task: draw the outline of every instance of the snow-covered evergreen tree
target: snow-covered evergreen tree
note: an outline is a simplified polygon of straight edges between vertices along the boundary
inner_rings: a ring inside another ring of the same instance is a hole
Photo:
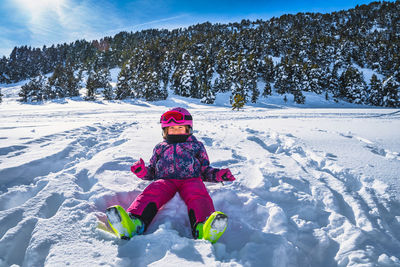
[[[86,84],[87,93],[85,97],[85,100],[95,100],[96,91],[97,87],[96,84],[95,75],[93,71],[90,71],[88,74],[88,76]]]
[[[265,83],[269,83],[274,81],[274,65],[272,60],[273,59],[267,56],[265,58],[258,63],[258,69],[257,71],[261,78]]]
[[[395,80],[393,76],[389,76],[391,77],[386,78],[383,83],[383,106],[388,107],[400,107],[400,83]]]
[[[304,104],[305,102],[305,97],[302,92],[303,90],[303,79],[305,80],[306,75],[301,65],[297,63],[294,64],[290,66],[292,75],[291,76],[289,82],[290,87],[289,91],[294,97],[294,102],[298,104]]]
[[[162,84],[163,82],[163,91],[165,95],[165,99],[167,96],[167,88],[170,81],[170,75],[172,68],[172,58],[173,58],[170,51],[166,51],[162,56],[160,59],[160,69],[161,73],[160,73]]]
[[[260,93],[257,86],[257,81],[258,77],[257,70],[257,66],[258,64],[253,53],[250,53],[246,61],[246,67],[244,70],[247,77],[247,83],[248,89],[251,94],[251,99],[249,100],[253,103],[256,103],[258,99]]]
[[[75,75],[75,72],[72,66],[68,64],[65,68],[64,76],[65,82],[64,86],[65,86],[64,90],[66,91],[66,96],[70,97],[74,97],[79,96],[79,90],[81,86],[81,74],[79,74]]]
[[[232,83],[232,79],[231,74],[229,70],[230,66],[230,59],[229,55],[227,55],[224,48],[222,47],[218,53],[216,59],[216,71],[218,75],[214,82],[213,87],[213,91],[217,93],[218,92],[224,93],[229,91],[231,87]]]
[[[175,94],[187,97],[194,97],[199,98],[198,93],[198,84],[196,80],[196,69],[194,61],[192,57],[188,54],[184,53],[181,57],[179,64],[174,72],[172,76],[172,86]]]
[[[48,100],[55,99],[57,97],[54,91],[52,86],[51,86],[49,81],[47,78],[46,81],[43,86],[42,92],[43,100]]]
[[[166,99],[166,90],[160,86],[161,81],[160,74],[159,72],[153,71],[149,67],[148,70],[141,73],[139,77],[140,82],[140,86],[142,89],[143,95],[140,97],[144,97],[147,101],[153,101],[162,100]]]
[[[21,103],[22,102],[36,102],[41,101],[44,99],[43,95],[43,91],[45,84],[45,80],[44,76],[40,75],[39,76],[32,79],[26,84],[22,86],[21,85],[21,89],[19,93]]]
[[[110,72],[108,68],[101,68],[103,69],[98,69],[95,71],[89,71],[86,85],[87,91],[86,100],[95,100],[98,89],[102,89],[104,97],[108,100],[112,99],[112,87],[110,83],[111,80],[111,76]]]
[[[131,83],[132,73],[130,68],[130,64],[125,64],[122,68],[118,76],[117,88],[115,93],[116,95],[116,99],[125,99],[132,96],[131,88]]]
[[[51,89],[54,93],[54,95],[58,98],[63,98],[67,96],[66,79],[64,75],[64,70],[63,66],[61,64],[57,65],[51,77],[49,77],[48,82],[52,89]]]
[[[4,55],[0,60],[0,83],[10,83],[10,80],[8,74],[7,76],[7,72],[9,72],[8,65],[8,60]]]
[[[322,80],[323,73],[321,69],[317,66],[315,65],[310,67],[312,68],[310,69],[309,69],[305,76],[307,77],[308,85],[308,87],[310,91],[318,94],[322,94],[323,88],[322,89],[322,84],[323,78]]]
[[[199,98],[201,98],[201,103],[213,104],[215,100],[215,93],[214,89],[211,84],[211,82],[212,76],[214,72],[213,67],[211,61],[208,56],[205,57],[198,61],[200,63],[197,68],[199,73],[197,81],[198,85],[199,93]]]
[[[66,66],[58,65],[55,69],[52,76],[48,80],[49,85],[52,91],[56,98],[73,97],[79,95],[79,91],[81,79],[79,74],[76,76],[73,67],[69,64]]]
[[[262,96],[264,97],[268,97],[268,96],[272,95],[272,88],[270,83],[268,82],[266,82],[264,88]]]
[[[277,89],[277,93],[282,95],[287,93],[290,91],[291,83],[292,78],[293,74],[288,62],[288,58],[284,58],[281,63],[276,66],[276,72],[275,70],[276,75],[275,80],[275,88]]]
[[[240,99],[240,102],[244,101],[244,103],[247,103],[249,92],[247,85],[246,72],[245,70],[246,66],[246,62],[245,64],[246,59],[241,55],[238,55],[236,61],[232,58],[232,63],[230,68],[229,71],[232,78],[231,92],[232,92],[230,100],[232,104],[238,102],[234,99]]]
[[[369,92],[370,92],[368,99],[368,103],[372,105],[379,106],[381,106],[383,103],[383,92],[382,83],[375,74],[373,74],[370,81],[370,88]]]
[[[325,78],[328,92],[332,93],[334,102],[338,102],[340,97],[340,90],[338,72],[338,67],[336,64],[332,69],[331,71],[328,71],[329,69],[328,68]]]
[[[340,87],[340,96],[346,99],[350,102],[354,103],[359,104],[365,103],[367,98],[367,93],[366,91],[367,87],[361,73],[356,69],[352,67],[348,67],[342,74],[340,78],[339,89]]]

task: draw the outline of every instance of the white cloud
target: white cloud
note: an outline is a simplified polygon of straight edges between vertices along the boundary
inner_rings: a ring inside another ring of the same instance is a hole
[[[14,0],[13,3],[18,13],[26,19],[20,23],[27,29],[28,35],[21,37],[26,39],[26,43],[30,43],[35,46],[49,45],[55,43],[70,42],[79,39],[98,38],[104,35],[103,32],[113,28],[121,27],[122,23],[117,14],[115,9],[110,3],[98,1],[94,2],[88,1],[66,0]]]
[[[48,46],[53,44],[74,42],[76,40],[86,39],[88,41],[114,35],[122,31],[139,31],[145,29],[154,28],[173,29],[187,26],[206,21],[206,19],[202,21],[191,14],[187,13],[177,13],[170,10],[167,3],[141,0],[124,4],[117,6],[118,1],[96,0],[6,0],[8,4],[12,3],[16,15],[21,18],[17,20],[19,25],[13,24],[8,27],[11,30],[14,26],[21,31],[17,34],[11,34],[0,36],[0,43],[2,37],[12,39],[15,43],[11,46],[28,45],[35,47]],[[6,47],[5,42],[2,42],[2,47]]]

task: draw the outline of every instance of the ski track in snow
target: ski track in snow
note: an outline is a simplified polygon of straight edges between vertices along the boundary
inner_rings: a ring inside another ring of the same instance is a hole
[[[362,143],[364,144],[365,148],[369,150],[370,152],[383,157],[390,159],[400,160],[400,153],[398,152],[392,151],[388,149],[383,148],[371,141],[365,138],[350,134],[345,134],[341,133],[340,135],[346,138],[354,138],[358,140]]]
[[[138,117],[120,122],[104,121],[36,138],[20,139],[20,143],[0,148],[0,266],[18,265],[23,266],[97,266],[101,265],[122,266],[174,266],[181,264],[216,266],[352,266],[356,265],[375,266],[400,266],[400,203],[385,191],[386,185],[368,176],[355,174],[351,170],[337,164],[337,156],[327,152],[315,151],[307,146],[293,133],[281,133],[261,125],[243,121],[236,123],[201,113],[200,118],[211,116],[210,122],[199,120],[196,136],[205,144],[213,166],[219,168],[229,167],[237,178],[236,182],[223,185],[206,183],[216,208],[229,215],[228,229],[217,244],[212,245],[206,241],[192,240],[185,205],[176,195],[159,213],[145,235],[135,237],[130,241],[119,240],[109,233],[97,228],[98,222],[106,222],[104,211],[107,206],[119,204],[126,208],[148,183],[135,178],[129,171],[129,166],[141,157],[147,162],[156,143],[160,141],[160,132]],[[336,133],[345,138],[358,140],[370,152],[391,160],[400,160],[400,153],[383,148],[371,141],[353,134]],[[218,126],[214,127],[213,121],[219,121]]]

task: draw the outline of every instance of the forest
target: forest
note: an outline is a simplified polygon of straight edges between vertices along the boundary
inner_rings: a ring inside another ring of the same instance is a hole
[[[313,92],[335,100],[344,100],[352,103],[388,107],[400,107],[400,2],[374,2],[367,5],[359,5],[352,9],[324,14],[318,13],[303,13],[282,15],[265,21],[260,19],[255,21],[243,20],[239,23],[219,24],[204,23],[172,30],[152,29],[135,32],[121,32],[112,37],[107,37],[94,41],[78,40],[69,44],[65,43],[39,48],[24,46],[14,48],[9,57],[0,58],[0,83],[5,84],[28,80],[19,93],[22,102],[34,102],[66,97],[78,96],[80,88],[86,88],[85,100],[95,100],[100,91],[105,100],[141,98],[150,101],[166,99],[170,89],[177,95],[200,99],[203,103],[214,104],[216,93],[231,92],[231,102],[234,107],[257,102],[261,96],[267,97],[273,93],[281,94],[285,98],[289,95],[293,95],[294,102],[301,104],[307,102],[303,92]],[[111,68],[120,68],[116,86],[110,85],[110,72]],[[369,69],[375,73],[369,81],[364,77],[362,69]]]

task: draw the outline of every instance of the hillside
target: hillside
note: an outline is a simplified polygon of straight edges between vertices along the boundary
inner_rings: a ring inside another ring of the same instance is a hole
[[[229,92],[231,104],[237,95],[244,104],[258,102],[261,96],[267,97],[275,93],[283,96],[292,95],[296,103],[303,104],[307,102],[306,93],[313,92],[335,100],[342,100],[352,103],[391,107],[400,107],[399,93],[400,83],[400,2],[375,2],[368,5],[357,6],[353,9],[325,14],[313,13],[301,13],[294,15],[285,15],[265,21],[261,20],[253,21],[244,20],[239,23],[223,24],[204,23],[182,29],[168,30],[155,29],[132,33],[124,32],[92,42],[80,39],[73,43],[40,48],[16,47],[8,58],[4,57],[0,60],[0,83],[13,83],[42,74],[53,73],[50,80],[35,79],[35,91],[40,89],[40,93],[25,92],[22,101],[39,101],[78,95],[79,88],[87,88],[87,97],[93,100],[96,89],[105,88],[105,97],[109,99],[143,98],[149,101],[166,100],[169,88],[177,95],[199,99],[204,103],[214,104],[216,94]],[[112,88],[107,84],[108,70],[117,67],[121,69],[117,84]],[[91,83],[79,84],[81,72],[87,72],[91,77]]]

